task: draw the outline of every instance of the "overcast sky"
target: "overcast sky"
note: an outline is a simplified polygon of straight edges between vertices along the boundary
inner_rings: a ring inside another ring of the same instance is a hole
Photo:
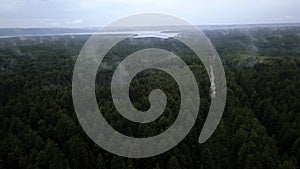
[[[300,23],[300,0],[0,0],[0,27],[99,27],[104,26],[111,22],[120,18],[134,14],[150,12],[170,14],[186,20],[195,25],[226,24],[242,24],[265,23]]]

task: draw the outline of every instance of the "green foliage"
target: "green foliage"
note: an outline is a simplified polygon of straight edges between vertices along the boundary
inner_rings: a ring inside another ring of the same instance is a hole
[[[158,88],[164,91],[168,99],[167,107],[162,116],[150,123],[144,124],[132,123],[119,114],[114,107],[110,92],[110,82],[114,69],[121,60],[128,54],[149,45],[153,47],[169,48],[182,57],[194,73],[200,89],[201,102],[199,115],[195,126],[184,140],[171,150],[161,155],[144,159],[131,159],[115,156],[100,148],[90,140],[79,125],[72,103],[71,80],[76,57],[88,36],[35,37],[0,39],[0,46],[0,149],[0,168],[31,168],[52,169],[69,168],[73,169],[90,168],[109,169],[135,168],[156,169],[164,168],[175,169],[191,169],[195,168],[212,169],[229,169],[233,168],[242,169],[254,168],[271,169],[299,169],[300,159],[300,79],[299,39],[300,27],[290,28],[274,29],[268,28],[223,30],[205,31],[220,53],[225,68],[227,83],[227,105],[222,119],[217,129],[211,138],[205,144],[199,144],[197,141],[210,105],[209,85],[209,79],[203,65],[185,46],[171,38],[163,42],[155,39],[125,40],[112,50],[104,60],[105,65],[100,66],[97,78],[95,91],[100,109],[108,123],[120,132],[129,136],[145,137],[156,135],[168,129],[176,119],[180,105],[180,92],[174,80],[164,72],[155,70],[147,70],[139,73],[132,81],[130,87],[130,97],[135,107],[140,110],[147,110],[150,106],[148,96],[151,90]]]
[[[181,169],[181,167],[176,157],[174,156],[172,156],[169,160],[168,165],[168,169]]]

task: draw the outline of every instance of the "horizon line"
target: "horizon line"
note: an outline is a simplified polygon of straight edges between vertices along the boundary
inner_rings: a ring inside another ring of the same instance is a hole
[[[289,25],[300,24],[300,22],[285,22],[279,23],[281,22],[267,23],[268,22],[264,23],[263,22],[261,23],[237,23],[219,24],[195,24],[194,26],[231,26],[247,26],[264,25]],[[97,26],[77,27],[69,27],[65,26],[57,27],[1,27],[0,25],[0,29],[100,29],[106,27],[104,26],[101,27]],[[164,27],[181,26],[186,26],[184,25],[154,25],[152,26],[127,26],[130,27],[159,27],[166,26]]]

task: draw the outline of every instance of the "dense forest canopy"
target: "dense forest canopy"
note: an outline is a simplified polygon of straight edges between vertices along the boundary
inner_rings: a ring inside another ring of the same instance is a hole
[[[72,104],[72,75],[75,62],[82,47],[89,37],[88,35],[64,36],[45,36],[4,38],[0,39],[0,146],[0,168],[12,169],[19,168],[35,169],[39,168],[62,169],[66,168],[77,169],[87,168],[116,169],[124,168],[167,169],[219,169],[223,168],[258,169],[294,169],[299,168],[300,162],[300,33],[300,27],[292,26],[290,27],[253,28],[205,30],[206,34],[215,46],[222,60],[226,74],[227,86],[227,99],[225,111],[216,131],[210,139],[203,144],[198,144],[198,138],[210,104],[209,79],[202,63],[190,52],[171,38],[161,41],[153,38],[125,39],[107,54],[102,65],[100,65],[96,83],[96,93],[98,104],[104,116],[111,126],[122,133],[130,136],[143,137],[156,135],[166,130],[176,119],[180,105],[180,94],[176,82],[166,73],[156,70],[146,70],[139,73],[132,81],[130,87],[130,98],[136,108],[140,110],[147,110],[150,105],[148,97],[151,90],[158,88],[164,91],[168,99],[167,107],[161,117],[150,123],[142,124],[131,122],[120,115],[115,108],[111,98],[110,87],[111,77],[118,63],[129,54],[146,46],[150,46],[171,49],[181,57],[193,72],[198,81],[201,99],[199,115],[196,123],[192,130],[182,142],[166,153],[146,159],[133,159],[116,156],[102,149],[90,140],[79,124]]]

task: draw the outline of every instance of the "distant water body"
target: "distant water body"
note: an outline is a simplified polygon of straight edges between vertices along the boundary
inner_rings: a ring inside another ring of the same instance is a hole
[[[173,37],[178,35],[178,33],[171,32],[167,32],[167,30],[174,30],[173,27],[153,27],[147,28],[132,28],[129,30],[124,31],[121,29],[117,29],[107,32],[109,31],[98,32],[98,28],[0,28],[0,38],[6,38],[25,37],[48,36],[70,36],[89,35],[93,35],[96,31],[98,35],[99,34],[105,34],[109,35],[124,34],[131,36],[134,38],[155,37],[165,38],[168,37]],[[262,28],[282,28],[289,27],[300,26],[300,23],[281,23],[277,24],[256,24],[234,25],[209,25],[195,26],[201,30],[216,30],[239,29]],[[183,27],[177,27],[181,30],[185,30],[183,25]]]
[[[166,38],[178,36],[178,33],[171,32],[155,31],[114,31],[110,32],[98,32],[94,33],[90,32],[70,33],[60,33],[42,34],[38,34],[40,33],[34,34],[15,35],[4,36],[0,36],[0,39],[8,38],[25,37],[31,37],[50,36],[70,36],[89,35],[97,34],[102,35],[128,35],[128,37],[135,38],[158,37],[156,38]]]

